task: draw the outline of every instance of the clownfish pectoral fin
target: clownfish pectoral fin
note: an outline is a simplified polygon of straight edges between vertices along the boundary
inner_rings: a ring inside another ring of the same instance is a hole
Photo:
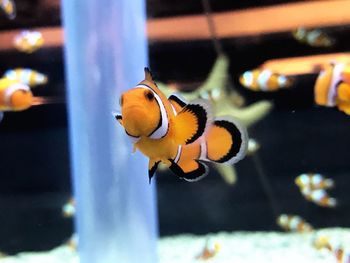
[[[173,107],[176,113],[176,114],[182,110],[187,104],[183,97],[177,94],[171,94],[168,99],[171,104]]]
[[[238,121],[232,118],[228,117],[221,117],[216,119],[215,119],[214,123],[208,129],[205,135],[206,144],[206,159],[213,162],[231,164],[235,163],[244,158],[247,150],[248,144],[248,136],[245,127],[241,125]]]
[[[122,117],[123,116],[119,113],[113,113],[114,116],[117,121],[123,126]]]
[[[149,183],[151,183],[151,179],[152,179],[160,161],[156,161],[152,159],[149,160],[148,173],[149,179]]]
[[[208,123],[211,123],[211,116],[210,107],[206,104],[204,100],[196,100],[191,102],[191,104],[187,104],[176,116],[174,120],[175,130],[175,142],[181,145],[185,144],[189,144],[197,140],[201,136],[202,136],[206,128]]]
[[[208,165],[206,165],[200,161],[196,160],[189,160],[185,162],[184,161],[180,163],[175,163],[174,160],[168,159],[170,160],[171,164],[169,168],[173,173],[182,179],[191,182],[197,181],[201,179],[207,175],[209,170],[207,166]]]

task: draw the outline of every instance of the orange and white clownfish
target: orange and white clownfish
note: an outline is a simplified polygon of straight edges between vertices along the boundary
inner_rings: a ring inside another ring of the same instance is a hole
[[[287,76],[276,73],[268,69],[256,69],[247,71],[242,74],[239,79],[240,83],[245,87],[253,91],[260,91],[269,92],[278,90],[283,88],[287,88],[291,86],[293,82],[292,78]]]
[[[202,250],[195,258],[198,260],[207,260],[212,258],[217,255],[221,248],[221,247],[220,243],[216,242],[212,242],[208,239],[207,239],[204,246]]]
[[[32,53],[40,48],[44,44],[44,40],[42,35],[39,31],[35,31],[23,30],[25,31],[21,31],[18,35],[16,35],[13,41],[14,45],[16,49],[22,52],[28,53]]]
[[[16,80],[29,86],[32,87],[39,85],[43,85],[47,84],[48,80],[47,76],[37,71],[27,68],[18,68],[14,69],[10,69],[5,72],[3,76],[7,78],[12,80]]]
[[[319,189],[313,190],[308,188],[304,188],[300,190],[302,194],[307,200],[312,202],[320,206],[326,207],[330,207],[332,208],[336,206],[338,204],[337,203],[336,199],[329,196],[327,192],[323,189]]]
[[[0,122],[3,117],[3,112],[10,111],[19,111],[27,109],[32,105],[33,95],[29,87],[26,85],[14,80],[10,80],[6,78],[1,78],[0,81]]]
[[[301,188],[308,188],[313,190],[318,189],[328,189],[334,187],[334,182],[332,179],[328,179],[324,178],[321,174],[315,173],[306,173],[299,175],[295,180],[296,185]]]
[[[313,230],[313,227],[303,219],[300,217],[296,215],[281,214],[277,219],[277,224],[283,229],[287,231],[298,232],[309,232]]]
[[[212,121],[209,107],[204,100],[195,100],[188,104],[183,99],[176,95],[172,95],[168,98],[159,90],[149,70],[145,67],[145,79],[135,87],[123,93],[120,98],[121,113],[114,116],[124,128],[126,133],[132,140],[135,149],[139,150],[149,158],[148,176],[150,181],[161,161],[174,173],[179,177],[188,181],[196,181],[208,174],[208,168],[204,161],[232,164],[242,159],[245,155],[248,141],[246,129],[237,122],[226,117],[218,118]]]
[[[324,70],[320,72],[315,84],[314,90],[315,100],[316,104],[321,106],[332,107],[337,106],[339,110],[350,116],[350,64],[338,63],[330,63],[329,65],[325,66]]]
[[[12,20],[13,19],[16,17],[16,7],[14,1],[15,0],[0,0],[0,7],[4,12],[8,18]]]
[[[302,43],[306,44],[313,47],[329,47],[335,44],[335,40],[333,39],[320,29],[307,29],[302,27],[298,27],[300,28],[295,29],[292,33],[295,39]]]

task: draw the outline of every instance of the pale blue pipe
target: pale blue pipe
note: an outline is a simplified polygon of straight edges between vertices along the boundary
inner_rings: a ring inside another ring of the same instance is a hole
[[[77,201],[76,225],[79,238],[79,250],[81,263],[152,263],[157,262],[156,250],[157,232],[156,207],[154,181],[149,186],[147,171],[147,161],[140,153],[132,154],[132,146],[125,133],[111,113],[119,108],[118,102],[121,92],[134,86],[145,77],[143,70],[147,63],[147,49],[145,31],[145,0],[62,0],[65,41],[65,59],[67,83],[67,95],[74,193]]]

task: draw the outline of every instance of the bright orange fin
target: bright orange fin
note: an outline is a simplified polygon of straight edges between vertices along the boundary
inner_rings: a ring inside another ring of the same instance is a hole
[[[151,180],[154,175],[155,172],[157,168],[159,163],[160,163],[160,161],[156,161],[151,159],[149,160],[148,173],[149,179],[149,183],[151,183]]]
[[[346,102],[350,102],[350,84],[343,82],[341,82],[338,86],[338,98],[342,101]]]
[[[182,110],[187,104],[184,99],[180,96],[176,94],[171,94],[168,99],[171,104],[173,107],[176,113],[176,114]]]
[[[171,162],[170,170],[180,178],[190,182],[198,181],[204,177],[208,174],[208,168],[205,164],[200,161],[194,160],[188,160],[180,163],[176,163],[172,160],[170,160]]]
[[[181,145],[185,144],[189,144],[193,142],[199,138],[204,132],[208,122],[209,124],[211,120],[211,116],[209,108],[203,100],[196,100],[191,102],[191,104],[187,104],[178,114],[174,119],[175,129],[175,142]]]
[[[339,102],[337,106],[338,106],[338,109],[348,115],[350,115],[350,102]]]
[[[247,149],[248,141],[247,131],[240,123],[233,119],[228,117],[216,118],[213,124],[208,129],[205,136],[206,144],[206,159],[212,162],[233,164],[244,158]]]

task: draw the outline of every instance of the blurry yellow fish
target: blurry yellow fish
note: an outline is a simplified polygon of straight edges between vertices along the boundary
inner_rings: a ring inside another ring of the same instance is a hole
[[[74,216],[76,211],[75,204],[75,200],[72,196],[67,202],[67,203],[63,205],[62,210],[62,212],[63,216],[69,218]]]
[[[212,243],[214,242],[210,242],[207,239],[205,245],[203,249],[196,257],[196,259],[201,260],[207,260],[211,258],[212,258],[217,255],[221,248],[220,244],[218,242]]]
[[[321,106],[332,107],[337,106],[340,111],[342,111],[348,115],[350,115],[350,64],[338,63],[330,63],[329,65],[325,66],[324,70],[320,72],[315,84],[314,91],[315,100],[316,104]]]
[[[134,145],[134,149],[138,149],[145,155],[149,157],[149,181],[152,178],[160,162],[168,166],[174,174],[188,181],[196,181],[208,174],[208,168],[205,162],[211,162],[233,164],[245,157],[248,141],[246,129],[230,118],[218,118],[213,121],[210,114],[210,108],[206,101],[196,100],[188,104],[176,95],[172,95],[168,98],[161,92],[155,83],[148,68],[145,68],[145,79],[135,87],[123,93],[120,98],[120,103],[122,114],[116,114],[115,117],[125,130],[126,134],[130,137]]]
[[[335,40],[333,39],[321,30],[319,29],[308,29],[301,27],[300,27],[295,30],[292,33],[295,39],[302,43],[309,45],[313,47],[329,47],[335,44]]]
[[[309,232],[313,230],[312,226],[299,216],[295,215],[281,214],[277,219],[277,224],[283,229],[287,231],[298,232]]]
[[[0,0],[0,7],[5,13],[8,18],[12,20],[13,19],[16,17],[16,7],[14,1],[15,0]]]
[[[315,248],[319,250],[324,249],[329,250],[327,251],[332,251],[332,247],[330,241],[330,237],[325,235],[319,235],[313,240],[312,244]]]
[[[240,77],[239,80],[242,85],[247,88],[254,91],[261,91],[268,92],[290,87],[293,83],[292,78],[273,72],[267,69],[256,69],[244,72]]]
[[[42,34],[37,31],[33,31],[25,30],[16,35],[13,42],[16,49],[22,52],[29,53],[31,53],[39,49],[44,44],[44,40]]]
[[[305,174],[306,173],[299,175],[295,180],[296,185],[300,187],[301,188],[308,188],[313,190],[318,189],[328,189],[334,187],[334,182],[332,179],[328,179],[324,178],[321,174],[315,173],[311,173]]]
[[[17,69],[12,69],[8,70],[5,72],[3,77],[5,77],[12,80],[16,80],[31,87],[37,86],[38,85],[42,85],[47,84],[48,80],[47,76],[34,70],[26,68],[15,68]]]
[[[11,80],[6,78],[0,78],[0,111],[19,111],[24,110],[28,108],[32,105],[33,96],[30,88],[26,85],[15,80]]]
[[[336,199],[329,196],[327,192],[323,189],[319,189],[313,190],[308,188],[304,188],[300,190],[302,194],[307,200],[312,202],[320,206],[326,207],[330,207],[332,208],[336,206],[338,204],[337,203]]]

